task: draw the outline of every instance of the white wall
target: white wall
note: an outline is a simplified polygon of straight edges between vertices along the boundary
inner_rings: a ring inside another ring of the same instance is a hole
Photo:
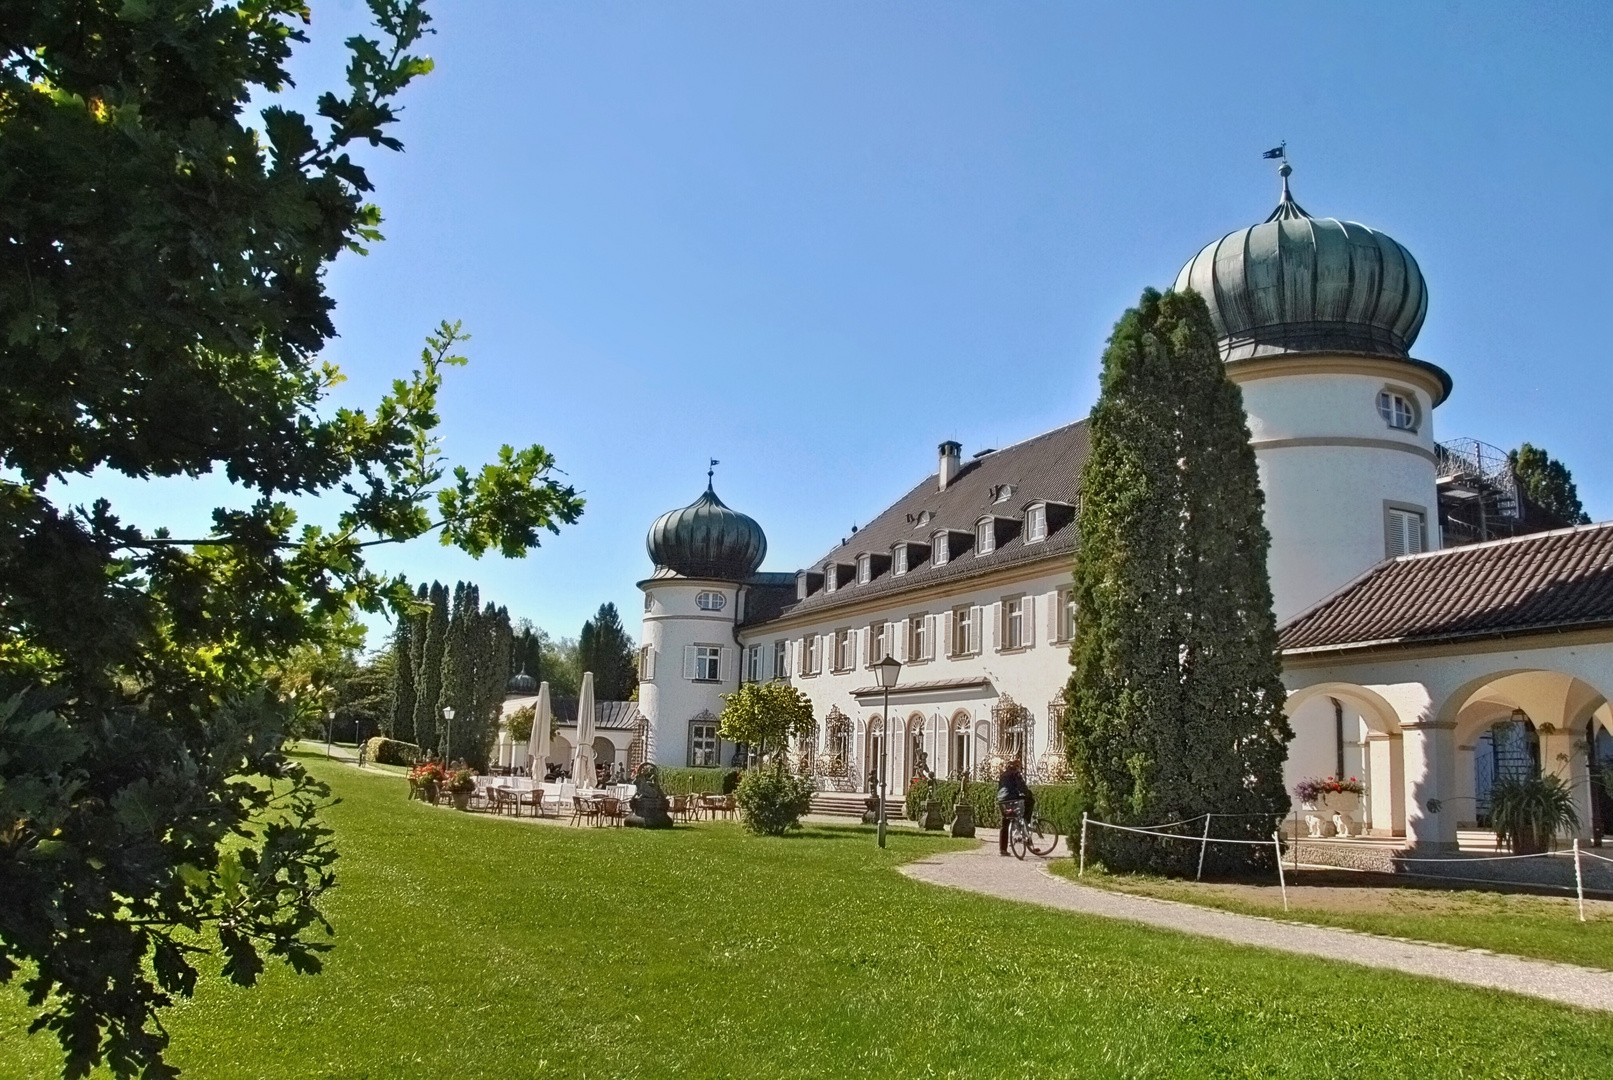
[[[1412,379],[1396,379],[1392,363],[1383,374],[1315,371],[1263,376],[1258,366],[1231,373],[1241,388],[1266,500],[1266,524],[1273,540],[1268,563],[1278,622],[1286,621],[1386,558],[1385,500],[1420,508],[1425,513],[1427,549],[1439,547],[1432,397]],[[1421,415],[1415,432],[1391,429],[1378,412],[1377,397],[1386,386],[1414,399]]]
[[[810,696],[821,731],[832,706],[853,719],[858,776],[867,774],[865,727],[882,713],[881,697],[854,697],[852,691],[876,685],[866,643],[870,625],[880,620],[895,623],[922,612],[936,617],[932,625],[935,659],[918,661],[899,649],[893,654],[904,663],[890,707],[893,719],[891,792],[904,792],[907,766],[905,731],[913,713],[923,716],[924,747],[932,769],[943,776],[949,769],[948,731],[954,715],[966,711],[975,726],[971,755],[976,762],[988,758],[993,750],[989,728],[992,708],[1005,693],[1030,710],[1033,728],[1031,759],[1039,758],[1049,746],[1049,702],[1060,698],[1070,673],[1068,642],[1055,642],[1050,632],[1058,590],[1070,585],[1070,561],[1064,557],[1027,575],[1025,568],[1011,568],[986,579],[961,583],[946,592],[932,590],[824,613],[809,623],[791,619],[741,632],[741,645],[762,645],[765,678],[773,677],[771,661],[775,641],[787,640],[790,682]],[[979,654],[955,658],[947,656],[943,615],[960,605],[980,606],[984,619]],[[1005,649],[992,635],[1005,596],[1028,597],[1029,643],[1018,650]],[[852,629],[858,636],[853,670],[841,673],[832,671],[834,632]],[[918,694],[901,690],[914,684],[984,676],[990,684],[983,688],[943,688]],[[806,635],[818,635],[822,673],[801,675],[802,641]],[[847,584],[840,593],[855,594],[857,586]]]
[[[739,657],[733,634],[738,588],[734,584],[681,578],[654,578],[639,583],[650,603],[643,616],[639,646],[653,650],[653,676],[642,670],[639,688],[639,710],[647,719],[650,731],[650,759],[662,766],[684,766],[687,762],[689,721],[705,711],[718,716],[722,708],[721,694],[732,692],[738,685]],[[709,644],[724,649],[719,682],[696,682],[685,677],[685,648]],[[695,600],[702,592],[718,592],[725,598],[722,610],[714,612],[700,609]]]

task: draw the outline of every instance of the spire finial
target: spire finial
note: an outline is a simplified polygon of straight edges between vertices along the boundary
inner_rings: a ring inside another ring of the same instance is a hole
[[[715,467],[721,463],[716,459],[709,459],[708,478],[708,491],[713,490],[714,472]]]
[[[1282,182],[1281,198],[1277,207],[1266,220],[1270,222],[1281,218],[1305,218],[1309,216],[1294,200],[1290,191],[1289,178],[1293,170],[1286,156],[1286,140],[1277,146],[1262,153],[1263,159],[1274,159],[1280,161],[1278,172]]]

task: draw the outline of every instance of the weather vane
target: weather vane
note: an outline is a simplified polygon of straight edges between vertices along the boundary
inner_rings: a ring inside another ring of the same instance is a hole
[[[721,462],[717,459],[709,459],[708,478],[708,488],[712,486],[714,475],[714,470]]]

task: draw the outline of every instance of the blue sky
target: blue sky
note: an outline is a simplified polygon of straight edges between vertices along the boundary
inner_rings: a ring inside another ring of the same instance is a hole
[[[388,240],[329,273],[340,336],[328,353],[350,375],[337,400],[367,406],[416,359],[423,335],[442,317],[465,321],[471,366],[452,372],[443,397],[444,433],[453,459],[475,466],[504,443],[546,445],[589,500],[584,518],[523,560],[470,559],[426,541],[375,554],[376,564],[418,578],[477,579],[483,593],[558,634],[572,635],[603,600],[615,601],[636,635],[647,525],[703,490],[707,458],[718,457],[717,492],[767,530],[771,571],[804,566],[932,469],[937,442],[956,437],[969,453],[1032,435],[1087,414],[1108,329],[1145,286],[1165,287],[1201,245],[1268,214],[1279,186],[1261,151],[1287,139],[1296,198],[1313,214],[1360,221],[1388,232],[1415,253],[1430,283],[1430,313],[1414,353],[1449,370],[1457,389],[1436,417],[1436,436],[1543,444],[1571,466],[1593,519],[1613,518],[1613,463],[1605,453],[1613,203],[1613,4],[653,3],[434,2],[436,71],[406,93],[401,154],[369,157]],[[339,79],[343,39],[363,24],[361,2],[313,0],[312,42],[295,65],[304,95]],[[139,521],[204,522],[221,484],[172,484],[140,490],[107,482]]]

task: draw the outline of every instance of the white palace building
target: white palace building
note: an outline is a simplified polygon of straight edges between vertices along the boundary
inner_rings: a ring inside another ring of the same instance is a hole
[[[1241,388],[1266,500],[1270,571],[1294,736],[1286,778],[1355,775],[1367,786],[1363,823],[1372,834],[1443,848],[1484,817],[1491,781],[1525,769],[1558,773],[1574,787],[1586,833],[1601,833],[1606,809],[1592,782],[1599,758],[1613,757],[1613,523],[1535,533],[1503,459],[1481,443],[1437,444],[1434,412],[1453,389],[1447,372],[1410,354],[1428,308],[1424,278],[1410,253],[1390,237],[1359,224],[1311,217],[1290,196],[1285,163],[1281,202],[1267,220],[1208,244],[1183,267],[1173,287],[1198,291],[1208,301],[1229,375]],[[768,547],[760,526],[707,492],[654,522],[647,540],[655,571],[639,584],[644,594],[639,704],[651,759],[670,766],[728,764],[737,749],[717,735],[721,698],[746,680],[786,679],[811,697],[819,729],[808,751],[823,788],[863,791],[888,727],[894,793],[925,764],[939,775],[982,772],[1018,753],[1045,779],[1061,773],[1061,693],[1070,673],[1071,573],[1088,427],[1080,420],[1012,446],[968,452],[956,442],[942,442],[933,473],[810,566],[791,573],[757,573]],[[871,664],[889,653],[904,664],[886,720]]]

